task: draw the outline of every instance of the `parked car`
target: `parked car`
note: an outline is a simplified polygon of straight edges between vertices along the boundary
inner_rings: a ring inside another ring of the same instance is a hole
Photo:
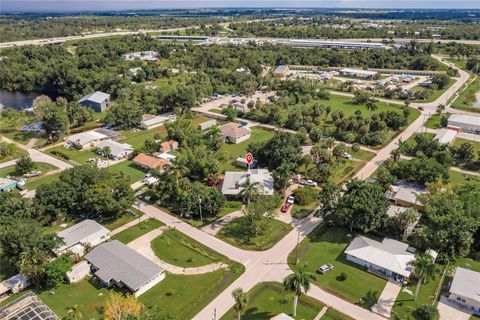
[[[347,159],[351,159],[353,157],[347,152],[343,152],[342,155],[343,158]]]
[[[248,126],[248,122],[242,121],[241,123],[240,121],[240,126],[243,127]]]
[[[293,205],[291,203],[287,202],[281,207],[281,212],[285,213],[288,212],[289,208]]]
[[[321,266],[318,270],[321,274],[325,274],[327,272],[334,269],[333,265],[329,264],[325,264]]]
[[[288,197],[286,202],[292,204],[294,204],[294,195],[293,197],[292,195]]]
[[[38,176],[43,172],[39,171],[33,171],[24,175],[29,178],[32,177],[36,177]]]
[[[310,186],[314,186],[315,187],[317,186],[317,182],[314,181],[309,179],[310,180],[305,180],[301,181],[303,182],[302,184]]]

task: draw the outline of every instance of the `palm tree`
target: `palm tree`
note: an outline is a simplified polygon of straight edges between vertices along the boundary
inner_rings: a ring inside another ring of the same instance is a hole
[[[240,320],[242,311],[244,311],[247,306],[248,302],[248,297],[246,292],[241,288],[235,288],[237,289],[233,290],[232,295],[235,301],[234,309],[237,313],[237,319]]]
[[[377,106],[374,101],[369,100],[366,104],[366,108],[372,112],[374,112],[377,108]]]
[[[243,202],[249,204],[251,199],[255,198],[259,193],[258,187],[259,189],[260,183],[258,182],[252,182],[248,176],[244,182],[239,185],[242,189],[239,194],[242,198]]]
[[[107,159],[107,166],[109,166],[109,161],[110,157],[109,156],[111,153],[111,148],[109,146],[105,146],[102,150],[104,155]]]
[[[417,279],[417,284],[415,294],[415,301],[416,301],[420,288],[421,284],[426,282],[427,278],[432,277],[435,273],[437,269],[434,262],[432,257],[428,254],[424,253],[418,253],[416,256],[414,261],[410,263],[414,268],[414,274]]]
[[[288,291],[293,293],[294,295],[293,309],[292,313],[293,317],[296,317],[297,306],[299,297],[305,292],[305,293],[309,291],[310,285],[310,280],[314,278],[313,274],[305,271],[304,272],[303,268],[300,268],[292,274],[286,277],[283,282],[284,288]]]
[[[79,319],[83,319],[83,315],[80,309],[83,308],[83,305],[79,304],[75,304],[71,306],[70,306],[68,311],[68,315],[73,317],[74,319],[75,320]]]

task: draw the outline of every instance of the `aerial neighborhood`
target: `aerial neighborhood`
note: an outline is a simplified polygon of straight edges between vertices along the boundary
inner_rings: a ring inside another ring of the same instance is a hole
[[[260,7],[189,9],[147,9],[140,2],[124,12],[120,1],[110,10],[91,3],[95,11],[29,12],[32,1],[1,11],[0,40],[0,320],[185,320],[275,319],[280,320],[480,320],[480,10],[448,1],[449,10],[409,8],[385,10],[362,8],[279,8]]]

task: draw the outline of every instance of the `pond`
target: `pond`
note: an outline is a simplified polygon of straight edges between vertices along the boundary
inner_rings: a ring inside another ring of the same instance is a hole
[[[11,91],[5,90],[0,88],[0,109],[12,108],[18,110],[32,107],[32,103],[35,98],[41,95],[40,93],[29,91],[31,92]]]

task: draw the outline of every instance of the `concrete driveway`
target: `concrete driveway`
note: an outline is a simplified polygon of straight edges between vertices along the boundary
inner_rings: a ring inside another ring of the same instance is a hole
[[[387,318],[389,318],[391,314],[391,310],[401,289],[399,285],[390,281],[388,281],[377,302],[374,306],[372,306],[371,310],[376,313]]]
[[[446,297],[442,296],[437,306],[440,316],[440,320],[469,320],[472,314],[468,309],[462,309],[457,305],[448,300]]]

